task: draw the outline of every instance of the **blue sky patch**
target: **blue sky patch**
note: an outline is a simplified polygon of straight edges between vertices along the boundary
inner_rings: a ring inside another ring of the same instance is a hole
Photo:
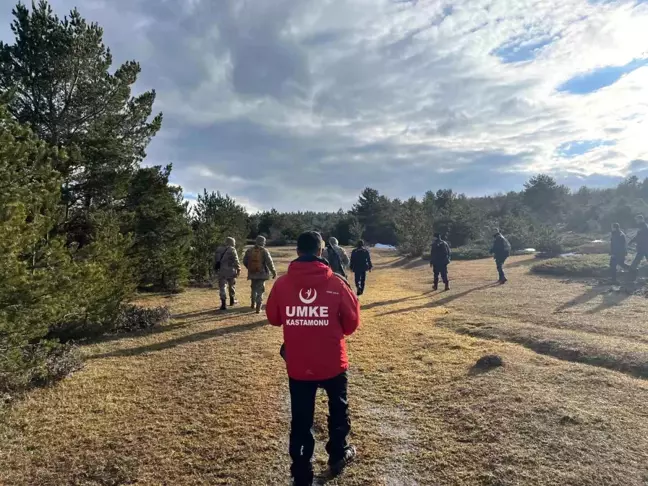
[[[557,151],[560,156],[564,158],[572,158],[581,155],[601,146],[613,146],[617,143],[613,141],[599,140],[584,140],[572,141],[564,143],[559,146]]]
[[[560,92],[567,92],[573,94],[588,94],[613,84],[618,81],[621,77],[643,66],[648,65],[648,58],[635,59],[626,65],[620,66],[609,66],[597,69],[585,74],[576,76],[568,80],[556,89]]]
[[[544,47],[552,43],[554,39],[550,38],[546,38],[541,40],[528,41],[514,40],[503,45],[494,50],[492,53],[501,59],[505,63],[514,63],[534,60],[536,57]]]

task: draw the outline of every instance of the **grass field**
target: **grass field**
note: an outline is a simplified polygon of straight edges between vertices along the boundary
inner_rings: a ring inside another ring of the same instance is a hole
[[[508,263],[509,285],[495,286],[496,272],[491,259],[451,264],[452,291],[432,293],[430,272],[423,262],[404,260],[390,252],[374,252],[377,269],[369,276],[367,293],[363,297],[363,326],[350,340],[350,394],[354,444],[359,448],[358,462],[329,485],[469,485],[502,486],[525,485],[631,486],[648,484],[648,344],[648,299],[601,286],[530,275],[531,257],[513,257]],[[144,303],[171,306],[174,321],[153,333],[107,340],[83,347],[86,368],[51,388],[32,391],[0,417],[0,485],[288,485],[287,433],[289,423],[287,381],[279,350],[282,334],[244,306],[220,315],[214,290],[197,289],[173,296],[146,296]],[[324,469],[325,403],[321,397],[316,421],[318,469]],[[472,367],[485,354],[501,355],[505,366],[486,372]],[[293,251],[275,248],[274,253],[283,272]],[[247,282],[239,285],[242,304],[248,302]]]

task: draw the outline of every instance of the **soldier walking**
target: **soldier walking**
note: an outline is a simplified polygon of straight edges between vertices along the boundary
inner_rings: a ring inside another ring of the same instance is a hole
[[[228,237],[225,241],[225,245],[220,247],[217,251],[215,257],[215,267],[218,277],[218,281],[221,304],[220,310],[223,311],[227,310],[227,293],[229,293],[229,305],[233,306],[237,304],[236,297],[236,280],[240,273],[241,269],[238,254],[235,247],[236,243],[234,238]]]
[[[254,247],[247,250],[243,259],[243,265],[248,269],[248,279],[251,283],[251,308],[256,310],[257,315],[261,312],[266,282],[272,276],[273,280],[277,277],[274,263],[269,251],[266,247],[266,238],[262,236],[257,236]]]

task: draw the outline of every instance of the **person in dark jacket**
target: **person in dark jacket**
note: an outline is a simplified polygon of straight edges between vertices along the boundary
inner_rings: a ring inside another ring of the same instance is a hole
[[[633,273],[635,279],[638,268],[644,258],[648,259],[648,225],[645,221],[644,216],[638,215],[636,219],[639,229],[636,235],[629,243],[630,245],[634,243],[636,244],[636,256],[630,267]]]
[[[612,281],[613,283],[617,283],[617,267],[620,266],[627,270],[631,267],[624,262],[627,255],[627,244],[626,235],[622,232],[618,223],[614,223],[612,226],[611,237],[610,260],[610,270]]]
[[[369,250],[366,248],[363,240],[358,240],[356,247],[352,252],[350,260],[350,268],[353,273],[354,271],[355,283],[358,297],[359,296],[363,295],[366,281],[366,273],[372,271],[372,264]]]
[[[440,275],[445,286],[445,291],[450,290],[448,276],[448,266],[451,260],[451,251],[449,246],[446,241],[444,241],[439,233],[435,232],[430,254],[430,265],[433,269],[434,277],[434,288],[435,292],[438,288],[439,280]]]
[[[494,242],[490,252],[493,254],[499,276],[499,283],[504,284],[508,281],[503,270],[503,266],[507,258],[510,256],[511,246],[507,239],[503,236],[498,229],[494,236]]]
[[[357,450],[347,442],[351,427],[347,394],[349,365],[345,337],[354,333],[360,325],[360,309],[358,300],[346,280],[334,273],[322,257],[322,241],[319,233],[309,232],[299,236],[297,244],[298,258],[291,263],[286,274],[278,279],[272,289],[267,303],[266,314],[271,325],[283,327],[284,344],[282,351],[288,374],[292,417],[289,444],[289,450],[292,461],[291,471],[295,486],[312,486],[314,477],[312,460],[315,443],[313,426],[317,392],[320,387],[326,391],[329,403],[329,417],[328,422],[329,440],[326,447],[329,457],[330,474],[335,476],[354,459]]]

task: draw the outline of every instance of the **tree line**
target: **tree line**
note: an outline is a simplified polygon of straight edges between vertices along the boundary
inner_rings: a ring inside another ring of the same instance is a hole
[[[104,45],[101,26],[87,22],[76,9],[61,19],[46,1],[41,0],[30,9],[19,3],[13,10],[13,43],[0,43],[0,391],[21,385],[15,380],[31,381],[45,378],[42,364],[64,342],[112,330],[127,301],[139,290],[178,291],[190,284],[208,284],[213,278],[213,254],[227,236],[235,237],[240,246],[261,233],[273,244],[290,244],[302,231],[316,229],[326,237],[335,236],[345,245],[363,238],[368,242],[397,246],[404,253],[415,257],[427,251],[433,232],[443,233],[453,247],[485,248],[495,227],[506,233],[514,248],[555,246],[560,232],[600,233],[616,221],[629,228],[636,213],[646,213],[648,181],[632,177],[613,189],[582,189],[573,193],[547,175],[533,176],[521,191],[472,199],[448,189],[427,192],[422,198],[392,199],[368,187],[349,211],[283,213],[273,210],[251,215],[229,195],[205,189],[190,208],[181,188],[169,183],[173,166],[142,167],[148,144],[162,127],[163,115],[154,112],[155,91],[133,94],[141,66],[133,60],[114,68],[110,49]]]

